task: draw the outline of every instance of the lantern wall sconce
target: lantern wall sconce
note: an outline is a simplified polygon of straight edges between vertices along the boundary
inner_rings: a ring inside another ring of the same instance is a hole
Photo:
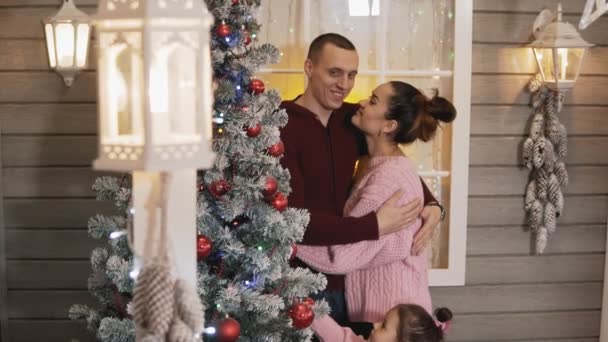
[[[593,45],[584,40],[576,29],[572,24],[562,21],[562,8],[560,2],[556,13],[546,9],[541,11],[534,24],[534,34],[535,40],[526,46],[533,48],[534,55],[540,71],[544,84],[554,91],[565,91],[573,87],[579,75],[584,55],[587,49]]]
[[[88,15],[76,8],[72,0],[63,0],[63,4],[59,11],[52,17],[45,18],[43,21],[48,55],[49,66],[62,76],[66,85],[70,88],[76,75],[82,70],[87,67],[87,63],[90,37],[90,31],[91,21]]]

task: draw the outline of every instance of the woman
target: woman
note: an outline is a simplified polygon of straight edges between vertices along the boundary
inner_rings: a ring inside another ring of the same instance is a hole
[[[416,198],[422,200],[423,194],[415,164],[401,152],[398,144],[411,143],[419,139],[426,142],[433,138],[440,122],[452,122],[457,114],[454,106],[444,98],[436,96],[429,99],[413,86],[404,82],[394,81],[381,85],[374,90],[370,98],[361,102],[361,107],[351,119],[352,124],[364,134],[370,158],[369,167],[356,183],[344,208],[344,216],[360,217],[376,210],[399,189],[404,193],[400,205]],[[415,256],[410,254],[413,237],[422,224],[419,218],[414,223],[397,233],[391,234],[374,241],[365,241],[353,244],[322,247],[299,245],[297,256],[313,268],[327,274],[346,274],[346,299],[350,320],[354,322],[373,322],[381,320],[387,312],[397,304],[408,303],[417,304],[432,313],[428,279],[426,255]]]

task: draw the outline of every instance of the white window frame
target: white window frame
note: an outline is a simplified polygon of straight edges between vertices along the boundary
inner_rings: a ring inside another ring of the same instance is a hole
[[[469,152],[470,129],[471,85],[472,63],[472,32],[473,0],[454,0],[454,63],[453,70],[387,70],[387,45],[385,32],[388,32],[388,15],[390,11],[390,3],[386,1],[380,1],[380,26],[377,32],[377,70],[359,70],[358,75],[369,76],[377,76],[379,83],[385,82],[387,77],[453,77],[453,85],[459,84],[453,87],[453,103],[457,110],[458,115],[452,124],[451,161],[451,171],[440,170],[436,171],[422,170],[419,174],[424,177],[435,177],[439,180],[444,177],[451,176],[450,187],[450,207],[446,208],[449,221],[448,268],[429,269],[429,280],[430,286],[465,286],[466,260],[466,246],[468,198]],[[310,24],[311,6],[311,0],[302,0],[301,4],[302,22],[301,39],[308,44],[312,41]],[[302,74],[302,69],[276,68],[260,69],[259,73],[284,74]]]

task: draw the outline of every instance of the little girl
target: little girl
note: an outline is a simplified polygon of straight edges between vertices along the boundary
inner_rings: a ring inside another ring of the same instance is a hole
[[[435,315],[438,320],[434,320],[424,308],[414,304],[401,304],[396,306],[386,313],[383,321],[374,324],[374,328],[368,341],[375,342],[443,342],[445,333],[449,327],[452,316],[451,310],[444,308],[440,308],[436,310]],[[324,316],[323,318],[317,319],[313,323],[312,327],[321,342],[366,342],[363,338],[354,334],[350,329],[341,327],[329,316]]]
[[[416,199],[422,201],[423,193],[415,164],[402,153],[398,144],[413,142],[418,139],[426,142],[432,138],[439,125],[439,121],[450,122],[455,118],[456,112],[452,104],[444,98],[436,96],[430,100],[414,87],[404,82],[394,81],[380,85],[374,90],[369,100],[362,101],[360,108],[350,121],[365,135],[370,159],[369,168],[353,189],[344,209],[344,216],[360,217],[376,210],[397,191],[402,191],[401,205]],[[431,313],[432,308],[428,282],[427,258],[424,254],[417,256],[410,253],[414,235],[421,226],[420,218],[399,232],[383,236],[378,240],[361,242],[353,244],[329,246],[312,246],[298,245],[297,257],[313,268],[328,274],[345,274],[345,294],[349,318],[353,322],[375,322],[383,319],[386,312],[397,304],[408,303],[418,304]]]

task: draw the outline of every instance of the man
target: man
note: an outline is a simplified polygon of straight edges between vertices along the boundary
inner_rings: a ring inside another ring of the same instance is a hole
[[[358,105],[343,102],[353,88],[358,68],[358,56],[353,44],[341,35],[330,33],[319,36],[311,43],[304,69],[309,83],[303,94],[292,101],[284,101],[281,106],[287,111],[289,118],[288,124],[280,131],[285,147],[285,152],[281,162],[290,171],[292,192],[289,197],[290,206],[309,210],[311,219],[301,243],[311,245],[328,245],[354,243],[361,241],[378,239],[382,235],[395,232],[420,215],[425,223],[414,239],[413,253],[419,254],[426,246],[432,237],[434,228],[440,220],[443,210],[423,182],[426,206],[422,210],[422,203],[414,202],[398,208],[395,204],[401,195],[398,191],[377,212],[358,218],[342,218],[343,207],[349,195],[356,162],[360,155],[362,140],[350,122],[350,117],[356,112]],[[322,297],[328,301],[332,309],[332,317],[343,326],[348,323],[344,293],[344,276],[327,275],[328,285]],[[306,266],[296,260],[293,265]]]

